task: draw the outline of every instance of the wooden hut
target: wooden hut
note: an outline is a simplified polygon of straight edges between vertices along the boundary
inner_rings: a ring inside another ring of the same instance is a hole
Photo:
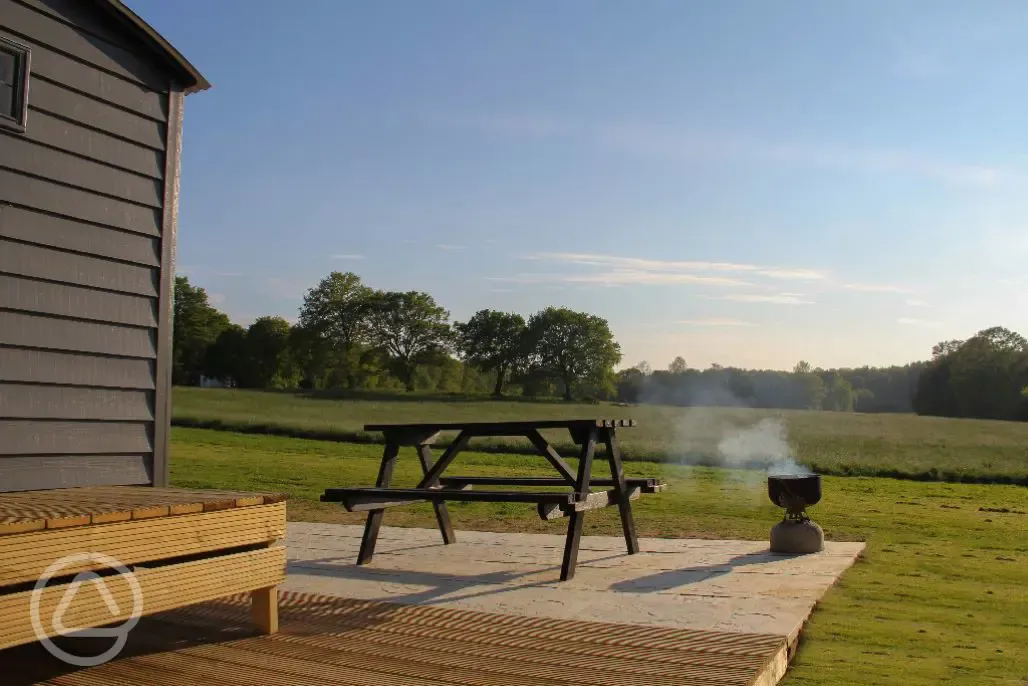
[[[132,572],[147,600],[146,613],[234,593],[257,591],[257,620],[270,630],[274,628],[274,587],[284,575],[284,552],[270,544],[285,533],[285,504],[272,495],[167,489],[173,283],[184,95],[209,88],[207,81],[169,42],[118,0],[0,0],[0,560],[0,624],[10,628],[0,633],[0,648],[40,637],[28,625],[28,592],[17,590],[68,556],[87,556],[60,568],[61,575],[106,568],[98,557],[114,558]],[[84,598],[75,615],[88,626],[116,621],[104,607]],[[44,611],[61,597],[60,588],[42,598]],[[123,578],[112,592],[124,598],[130,589]]]
[[[88,485],[139,484],[166,485],[171,355],[171,310],[184,94],[209,87],[199,72],[162,37],[118,0],[0,0],[0,456],[0,492]]]

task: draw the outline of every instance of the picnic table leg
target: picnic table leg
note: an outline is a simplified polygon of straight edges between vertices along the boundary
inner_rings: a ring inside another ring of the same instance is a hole
[[[561,582],[573,578],[576,568],[581,536],[583,532],[585,512],[574,511],[570,514],[560,578]],[[576,481],[576,491],[583,499],[590,491],[591,472],[597,437],[597,430],[592,428],[583,444]]]
[[[628,488],[626,487],[625,478],[618,440],[614,428],[609,428],[606,432],[605,439],[614,487],[617,496],[622,526],[628,553],[633,555],[639,551],[639,547],[635,529]]]
[[[384,509],[369,510],[357,563],[359,565],[370,563],[373,557],[382,520],[384,513]],[[382,461],[376,482],[376,487],[383,488],[389,487],[397,456],[399,452],[399,445],[395,443],[387,443],[384,450]]]
[[[437,522],[445,544],[451,544],[456,542],[456,538],[445,502],[435,502],[433,505]],[[417,448],[418,455],[421,463],[424,475],[428,475],[433,465],[433,460],[431,454],[431,448],[427,445],[419,445]]]

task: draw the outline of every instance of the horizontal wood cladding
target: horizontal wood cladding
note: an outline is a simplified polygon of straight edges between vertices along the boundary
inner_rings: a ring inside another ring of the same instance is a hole
[[[108,388],[153,390],[155,386],[154,361],[145,359],[119,358],[44,350],[32,350],[0,347],[0,382],[15,382]]]
[[[22,139],[49,146],[101,163],[140,174],[152,179],[160,179],[163,175],[163,153],[68,121],[31,108],[29,118],[31,122],[25,133],[19,135]]]
[[[94,36],[108,43],[138,55],[142,51],[149,53],[150,49],[143,45],[140,39],[130,34],[127,29],[121,22],[114,19],[111,14],[99,10],[92,3],[79,0],[16,0],[23,5],[44,13]]]
[[[31,81],[29,103],[31,108],[44,111],[98,130],[129,140],[156,150],[164,150],[165,142],[164,124],[121,109],[38,77]],[[30,113],[28,126],[32,126],[32,117]]]
[[[14,242],[0,239],[0,273],[25,276],[152,297],[157,297],[159,272],[156,268],[113,262],[106,259],[64,252],[45,247]]]
[[[28,177],[19,173],[0,168],[0,202],[6,202],[54,213],[94,223],[152,236],[160,236],[160,211],[35,178]]]
[[[13,170],[150,207],[160,208],[164,185],[159,181],[70,154],[30,141],[19,135],[0,132],[0,166]]]
[[[157,327],[156,298],[108,292],[11,276],[0,274],[0,308],[81,319],[85,319],[147,327]],[[3,250],[3,241],[0,241],[0,250]]]
[[[28,420],[0,419],[0,455],[20,455],[105,454],[118,453],[123,454],[152,453],[151,422],[142,422],[35,421]]]
[[[0,204],[0,238],[11,238],[31,243],[151,266],[160,266],[160,239],[106,228],[11,205]]]
[[[124,357],[155,358],[154,329],[127,328],[119,325],[58,319],[15,312],[0,311],[0,345],[7,345],[79,352],[95,353]]]
[[[16,0],[7,0],[4,4],[4,13],[0,21],[10,31],[111,73],[146,86],[151,90],[162,91],[169,87],[170,76],[129,50],[110,43],[80,30],[58,18],[59,10],[51,13],[32,8]],[[44,5],[53,7],[48,0]]]
[[[146,485],[152,483],[152,455],[148,454],[132,455],[89,455],[10,457],[0,457],[0,492],[54,489],[58,488],[109,485]]]
[[[108,74],[93,67],[60,54],[32,41],[25,41],[32,49],[31,71],[34,76],[40,76],[50,81],[144,116],[162,122],[167,121],[167,95],[150,90],[133,82]]]
[[[148,421],[153,419],[152,393],[148,391],[12,384],[0,385],[0,418],[39,419]]]

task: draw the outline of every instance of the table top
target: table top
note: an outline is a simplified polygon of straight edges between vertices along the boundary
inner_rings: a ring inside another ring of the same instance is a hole
[[[213,511],[275,503],[285,500],[284,494],[243,492],[222,490],[108,486],[0,493],[0,536],[46,529],[54,529]]]
[[[545,429],[625,428],[637,426],[636,421],[632,419],[597,419],[566,419],[558,420],[550,419],[533,421],[529,420],[482,422],[432,422],[389,424],[371,424],[363,426],[365,431],[409,430],[468,430],[485,432],[490,431],[527,431]]]

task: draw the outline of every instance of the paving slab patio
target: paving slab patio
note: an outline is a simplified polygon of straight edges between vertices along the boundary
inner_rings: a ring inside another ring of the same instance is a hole
[[[565,537],[558,535],[458,531],[456,545],[444,546],[436,529],[383,527],[372,565],[355,566],[363,526],[290,522],[287,533],[288,573],[285,590],[513,615],[784,636],[791,646],[818,600],[856,560],[865,548],[863,543],[827,542],[823,553],[796,556],[771,554],[765,541],[678,539],[640,539],[641,553],[627,556],[623,538],[592,536],[582,538],[577,574],[570,582],[557,581]]]

